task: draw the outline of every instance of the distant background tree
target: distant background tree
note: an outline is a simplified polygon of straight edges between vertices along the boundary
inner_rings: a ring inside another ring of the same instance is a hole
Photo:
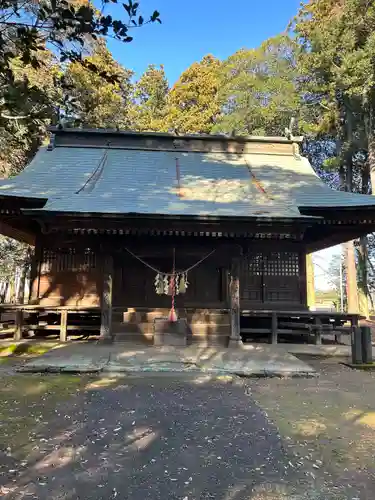
[[[285,128],[289,126],[290,119],[298,114],[301,99],[297,87],[297,76],[296,45],[294,41],[285,34],[265,41],[259,48],[248,50],[240,50],[223,62],[220,73],[220,86],[217,100],[220,104],[220,113],[214,127],[215,132],[231,133],[237,135],[285,135]]]
[[[187,70],[183,72],[179,79],[171,89],[167,100],[168,112],[166,120],[166,130],[179,133],[196,133],[207,134],[211,132],[220,110],[218,99],[219,83],[219,73],[221,62],[212,55],[207,55],[202,60],[191,65]]]
[[[132,128],[137,131],[165,131],[167,127],[166,123],[167,117],[167,101],[169,89],[169,85],[165,73],[163,66],[157,67],[150,64],[139,80],[134,84],[133,93],[133,102],[131,122]]]
[[[104,41],[100,40],[95,43],[91,54],[84,58],[85,65],[75,61],[69,63],[64,72],[63,97],[59,111],[64,118],[67,126],[77,126],[93,128],[116,128],[125,129],[131,126],[129,112],[131,100],[132,87],[131,80],[133,73],[122,66],[114,60]],[[116,75],[116,79],[112,82],[105,79],[97,72],[87,68],[87,64],[94,64],[98,71]]]

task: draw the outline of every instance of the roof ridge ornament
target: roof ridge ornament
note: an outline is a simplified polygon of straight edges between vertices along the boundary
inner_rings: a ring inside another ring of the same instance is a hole
[[[49,142],[47,146],[47,151],[52,151],[55,147],[55,135],[54,133],[50,133],[49,136]]]
[[[285,135],[286,136],[288,140],[292,141],[293,145],[293,155],[294,155],[296,159],[301,159],[300,150],[299,145],[296,139],[298,138],[293,135],[293,130],[295,126],[296,122],[296,121],[295,117],[291,117],[290,121],[289,126],[284,129]]]

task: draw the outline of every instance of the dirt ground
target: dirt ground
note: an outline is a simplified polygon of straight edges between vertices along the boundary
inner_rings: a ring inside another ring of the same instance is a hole
[[[297,485],[305,478],[308,491],[294,495],[270,493],[264,496],[245,497],[246,488],[237,497],[221,496],[224,500],[249,498],[270,500],[373,500],[375,496],[375,372],[356,371],[344,366],[338,358],[304,358],[319,371],[319,378],[294,378],[236,379],[219,390],[215,400],[219,407],[231,407],[239,403],[241,407],[233,417],[233,422],[241,422],[234,434],[241,437],[242,425],[247,425],[248,436],[253,436],[252,446],[238,447],[249,452],[249,458],[258,453],[257,445],[268,439],[266,453],[273,457],[273,464],[280,463],[287,474],[284,481]],[[22,498],[11,493],[25,475],[29,478],[31,465],[40,464],[51,453],[71,445],[72,428],[78,428],[77,441],[73,447],[76,451],[88,442],[95,446],[102,446],[96,436],[97,426],[105,428],[102,432],[107,437],[106,425],[116,430],[127,424],[131,430],[135,422],[145,417],[144,407],[154,402],[155,408],[159,408],[158,398],[175,383],[167,379],[159,382],[160,388],[154,381],[124,380],[90,376],[9,374],[3,377],[0,395],[0,479],[4,486],[0,492],[8,498]],[[168,408],[164,413],[172,419],[167,422],[163,443],[180,436],[181,442],[174,449],[182,449],[191,439],[191,414],[198,402],[203,415],[194,419],[197,428],[222,422],[222,415],[207,422],[208,386],[202,397],[197,399],[197,385],[193,385],[188,400],[180,400],[187,390],[179,387],[164,401]],[[38,482],[38,488],[49,494],[45,497],[38,491],[33,498],[61,498],[52,494],[52,482],[62,466],[58,460],[50,470],[48,478],[33,477],[29,484]],[[138,398],[142,402],[137,419],[133,412],[125,423],[123,405],[134,405]],[[228,456],[228,470],[234,474],[238,465],[232,454]],[[264,414],[264,419],[257,417],[259,434],[254,434],[253,415],[258,415],[257,408]],[[180,428],[182,416],[174,416],[177,407],[186,417],[185,435]],[[223,457],[227,444],[224,430],[218,430],[223,446],[219,456]],[[206,444],[198,443],[194,452],[206,450]],[[284,452],[279,449],[274,433],[278,433]],[[149,384],[155,384],[152,397],[147,393]],[[99,421],[89,426],[91,413]],[[72,472],[64,462],[66,470],[65,482]],[[130,399],[124,397],[127,390],[135,391]],[[249,471],[249,485],[256,472]],[[107,450],[105,442],[97,457]],[[98,462],[95,467],[101,474],[103,469]],[[257,468],[259,481],[264,470]],[[198,495],[188,496],[189,500],[202,497]],[[121,499],[120,490],[121,482],[116,487]],[[148,424],[156,424],[152,418]],[[88,449],[88,457],[94,454]],[[140,472],[146,465],[142,462]],[[56,484],[54,491],[61,487]]]
[[[339,358],[314,359],[303,356],[303,360],[314,366],[319,371],[319,377],[311,379],[261,379],[248,381],[247,386],[251,395],[277,427],[286,447],[294,454],[296,465],[308,470],[310,475],[319,482],[326,491],[335,492],[340,499],[375,498],[375,372],[355,371],[341,364]],[[347,490],[352,487],[361,489],[361,495],[347,496]]]

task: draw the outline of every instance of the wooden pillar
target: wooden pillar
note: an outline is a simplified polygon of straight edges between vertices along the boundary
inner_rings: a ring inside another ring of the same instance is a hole
[[[277,344],[278,330],[278,323],[277,312],[273,311],[275,312],[272,312],[271,325],[271,343],[273,344]]]
[[[306,275],[307,297],[307,305],[310,310],[316,310],[315,284],[314,267],[312,258],[312,254],[306,254]]]
[[[67,338],[67,324],[68,312],[66,309],[62,309],[61,311],[60,334],[60,342],[66,342]]]
[[[232,267],[230,281],[230,317],[231,331],[229,341],[229,347],[237,347],[242,345],[242,341],[240,333],[240,290],[239,267],[239,258],[234,258],[232,262]]]
[[[22,309],[17,309],[15,312],[15,324],[14,341],[18,341],[22,340],[23,326],[23,319],[24,313]]]
[[[346,275],[347,297],[347,309],[348,313],[358,314],[359,310],[357,279],[355,257],[354,246],[353,241],[350,241],[345,244],[346,256],[345,260],[346,262]]]
[[[103,270],[103,286],[101,306],[101,318],[100,335],[100,339],[105,342],[112,342],[112,292],[113,270],[113,257],[110,255],[106,255],[104,259]]]
[[[322,323],[320,318],[316,316],[315,321],[315,344],[317,345],[321,345],[322,343]]]

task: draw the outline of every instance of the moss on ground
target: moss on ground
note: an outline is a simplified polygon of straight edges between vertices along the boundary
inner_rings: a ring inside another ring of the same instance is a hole
[[[47,352],[58,345],[57,343],[32,341],[32,342],[15,343],[0,345],[0,359],[6,357],[29,356],[33,356],[45,354]]]

